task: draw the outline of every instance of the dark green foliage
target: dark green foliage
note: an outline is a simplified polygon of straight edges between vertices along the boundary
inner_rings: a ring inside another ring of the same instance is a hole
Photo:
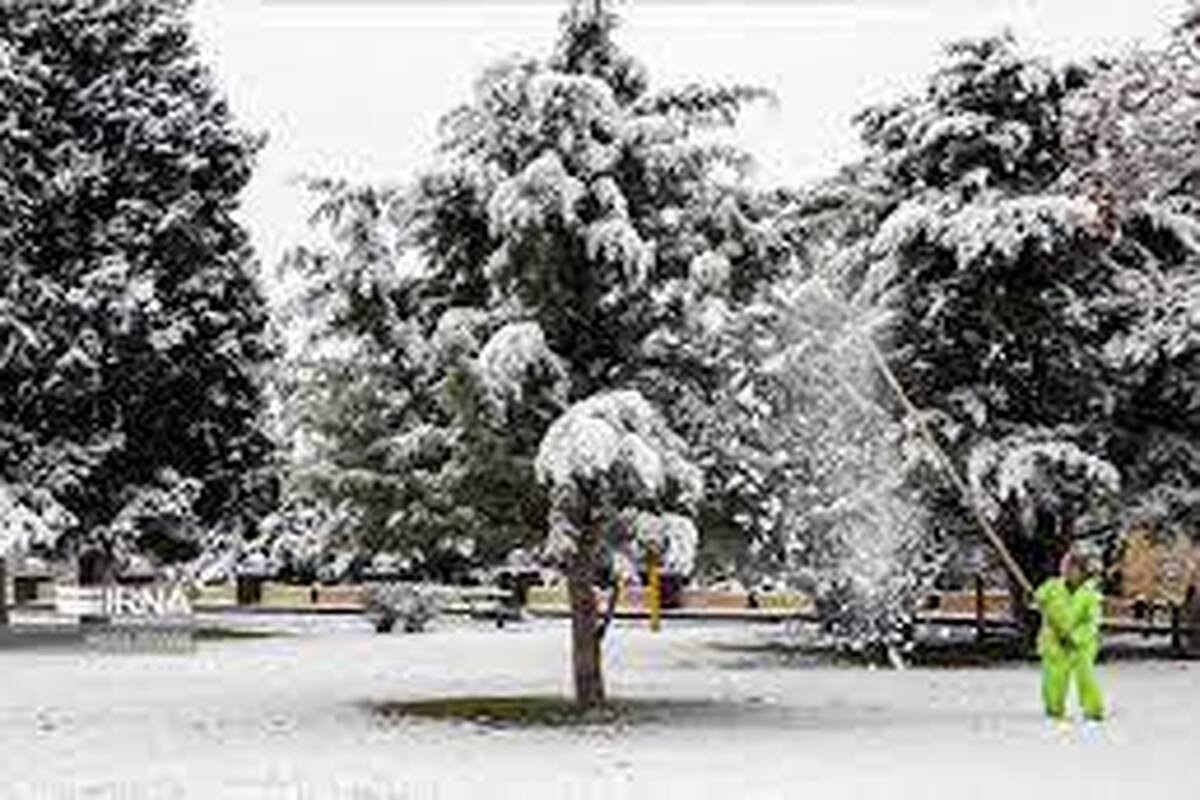
[[[0,379],[0,479],[35,495],[48,493],[74,516],[73,532],[86,539],[112,522],[124,506],[151,487],[194,478],[201,485],[192,510],[204,527],[222,523],[245,533],[272,502],[271,444],[263,432],[259,370],[272,355],[265,304],[256,283],[248,235],[233,217],[260,141],[238,129],[195,50],[184,16],[186,4],[169,0],[51,0],[37,3],[7,2],[0,8],[0,104],[7,116],[0,134]],[[134,530],[123,547],[158,549],[180,558],[193,549],[195,541],[170,543],[171,533]]]

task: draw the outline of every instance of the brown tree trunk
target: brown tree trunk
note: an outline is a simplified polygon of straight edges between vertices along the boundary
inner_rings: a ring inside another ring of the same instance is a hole
[[[1009,577],[1008,582],[1011,613],[1023,651],[1030,652],[1035,649],[1040,620],[1037,610],[1031,606],[1031,599],[1020,584],[1014,579]]]
[[[0,553],[0,628],[8,627],[9,622],[7,594],[8,596],[8,580],[6,558]]]
[[[1188,591],[1182,611],[1182,622],[1185,628],[1183,639],[1183,648],[1186,655],[1193,658],[1200,658],[1200,576],[1199,575]]]
[[[97,547],[91,547],[78,554],[77,561],[78,586],[85,587],[105,586],[114,582],[114,571],[111,555],[106,551]],[[109,623],[108,617],[102,614],[84,614],[79,617],[80,624],[84,626],[95,626]]]
[[[572,620],[572,651],[573,675],[576,703],[580,708],[589,709],[604,705],[605,701],[601,661],[600,630],[594,584],[596,568],[594,549],[581,542],[577,553],[572,557],[567,576]]]
[[[1045,510],[1037,512],[1032,529],[1027,529],[1017,508],[1011,504],[1007,504],[999,527],[1004,541],[1018,565],[1032,585],[1034,591],[1048,575],[1054,574],[1063,547],[1059,542],[1061,533],[1057,519]],[[1033,604],[1034,600],[1011,571],[1007,576],[1011,612],[1022,648],[1028,653],[1034,651],[1041,622],[1040,614]]]

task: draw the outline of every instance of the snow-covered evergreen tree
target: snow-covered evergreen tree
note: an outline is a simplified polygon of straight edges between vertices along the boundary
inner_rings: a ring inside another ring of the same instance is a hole
[[[971,488],[970,497],[999,527],[1024,568],[1036,579],[1052,569],[1067,538],[1094,532],[1119,534],[1135,522],[1165,529],[1192,525],[1198,509],[1195,410],[1196,189],[1195,100],[1200,50],[1193,18],[1162,51],[1142,51],[1059,70],[1024,55],[1008,37],[956,44],[924,93],[861,115],[869,156],[823,184],[796,194],[783,223],[804,267],[861,308],[891,309],[896,317],[878,342]],[[936,533],[970,537],[973,522],[951,484],[918,461]]]
[[[248,180],[257,140],[236,128],[208,70],[199,62],[185,17],[186,3],[175,0],[52,0],[0,6],[0,104],[7,120],[0,131],[0,385],[0,481],[33,513],[53,515],[51,529],[114,555],[147,549],[166,559],[194,553],[200,529],[223,525],[236,535],[247,534],[272,501],[271,446],[262,429],[259,368],[271,354],[265,306],[256,282],[247,234],[234,219],[239,192]]]
[[[534,457],[545,433],[568,405],[607,391],[636,386],[686,436],[694,432],[714,383],[714,364],[698,364],[680,344],[693,299],[704,295],[718,320],[720,306],[743,303],[786,265],[787,247],[771,223],[772,199],[752,190],[744,179],[749,159],[722,136],[745,104],[767,96],[757,88],[690,86],[655,90],[641,65],[616,46],[612,3],[575,0],[563,16],[558,42],[547,58],[516,58],[489,68],[477,81],[471,100],[444,117],[439,160],[411,185],[397,190],[360,189],[330,182],[322,214],[335,236],[331,248],[297,253],[292,262],[314,277],[328,332],[353,338],[390,363],[414,370],[379,442],[409,442],[417,431],[431,432],[439,458],[418,481],[442,507],[397,502],[393,519],[400,542],[424,521],[443,528],[449,537],[465,534],[526,546],[543,538],[547,500],[534,478]],[[669,519],[656,530],[683,530]]]
[[[334,538],[368,555],[383,552],[399,554],[417,571],[448,581],[468,566],[461,555],[465,542],[478,559],[493,562],[514,546],[534,545],[545,505],[528,477],[538,435],[563,406],[558,366],[540,360],[546,352],[534,325],[509,325],[496,342],[516,344],[514,352],[493,345],[483,353],[490,316],[484,310],[464,306],[447,308],[426,331],[415,317],[378,319],[371,307],[387,293],[371,281],[387,280],[398,293],[407,291],[394,250],[381,242],[397,232],[374,191],[329,185],[320,213],[334,235],[335,247],[325,251],[296,251],[289,263],[310,278],[309,291],[297,308],[301,321],[318,319],[312,339],[288,368],[290,429],[300,438],[292,464],[297,490],[322,503],[351,509]],[[369,269],[373,277],[360,284],[358,270]],[[529,454],[514,463],[513,451]]]
[[[862,178],[855,201],[868,216],[879,212],[880,225],[838,261],[836,273],[864,303],[892,308],[896,316],[879,345],[962,475],[983,464],[1030,465],[1066,459],[1044,474],[1110,477],[1108,426],[1116,394],[1102,350],[1114,324],[1107,303],[1120,292],[1119,269],[1108,256],[1111,236],[1096,198],[1069,184],[1070,160],[1064,134],[1064,102],[1083,80],[1077,71],[1059,72],[1040,60],[1024,56],[1011,39],[1001,37],[955,44],[923,94],[866,112],[860,120],[870,155],[853,177]],[[1008,492],[1009,503],[988,503],[984,497],[960,498],[950,482],[929,474],[927,499],[937,530],[954,535],[969,533],[974,524],[963,503],[982,503],[1028,573],[1036,579],[1053,569],[1053,552],[1063,546],[1046,527],[1031,525],[1029,509],[1016,507],[1037,493]],[[1034,440],[1038,458],[1017,457]],[[1082,508],[1058,506],[1060,514],[1080,515]],[[1075,463],[1097,464],[1096,469],[1075,472]],[[1039,480],[1030,475],[1014,478],[1021,486]],[[1098,493],[1081,488],[1078,497],[1098,498]]]
[[[654,91],[640,65],[617,47],[613,35],[618,21],[608,2],[574,2],[563,16],[560,38],[549,58],[509,60],[484,72],[470,101],[444,118],[439,161],[404,189],[380,190],[328,183],[321,218],[330,223],[334,245],[293,258],[321,290],[328,331],[359,339],[390,363],[415,370],[407,379],[410,392],[392,411],[392,440],[432,425],[447,444],[435,481],[446,508],[423,518],[450,531],[510,532],[512,543],[529,544],[543,525],[544,505],[533,479],[532,459],[542,435],[567,404],[601,390],[635,384],[682,429],[695,425],[674,415],[704,406],[705,372],[686,362],[677,342],[689,297],[701,287],[724,303],[741,303],[785,264],[786,247],[769,222],[771,203],[741,180],[749,161],[720,136],[744,104],[766,96],[758,88],[690,86]],[[404,506],[396,505],[397,536],[408,535],[418,523]],[[670,402],[685,392],[700,398],[689,405]]]

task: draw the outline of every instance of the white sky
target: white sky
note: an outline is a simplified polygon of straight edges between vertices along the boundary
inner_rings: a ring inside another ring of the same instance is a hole
[[[305,237],[306,200],[291,180],[297,174],[340,176],[369,181],[404,180],[429,159],[439,116],[467,97],[474,78],[485,65],[517,51],[542,56],[556,34],[556,21],[567,0],[480,3],[385,0],[194,0],[194,15],[207,59],[213,64],[241,123],[271,135],[244,203],[244,213],[269,276],[285,247]],[[850,117],[862,107],[920,88],[945,40],[1012,28],[1029,47],[1059,60],[1159,40],[1180,17],[1188,0],[781,0],[726,4],[679,0],[633,0],[625,4],[622,43],[648,65],[655,86],[698,79],[762,84],[780,95],[780,107],[753,113],[744,135],[767,177],[798,181],[827,173],[857,152]]]

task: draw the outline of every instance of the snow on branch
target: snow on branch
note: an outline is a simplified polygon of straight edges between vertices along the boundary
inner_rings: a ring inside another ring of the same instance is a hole
[[[1084,449],[1055,431],[1036,429],[1011,435],[1002,439],[985,441],[973,448],[968,458],[967,479],[975,500],[990,518],[999,519],[1004,502],[1014,502],[1026,516],[1034,506],[1070,496],[1078,498],[1082,506],[1078,511],[1083,513],[1100,498],[1117,495],[1121,487],[1120,473],[1111,462]]]
[[[535,322],[527,321],[508,324],[493,334],[479,354],[477,364],[482,383],[491,400],[502,410],[522,401],[531,382],[548,382],[552,396],[560,405],[565,404],[568,381],[566,369],[562,361],[548,346],[542,328]]]
[[[576,206],[586,193],[585,185],[567,171],[559,155],[548,149],[519,173],[499,186],[489,204],[489,217],[493,236],[501,236],[529,229],[542,229],[552,219],[566,225],[573,225],[576,221]]]
[[[685,443],[669,429],[661,414],[639,393],[628,389],[597,394],[572,406],[550,427],[540,445],[535,463],[536,479],[550,490],[552,503],[550,551],[570,550],[574,541],[590,527],[623,509],[692,511],[703,493],[702,472],[689,460]]]
[[[0,557],[26,552],[35,547],[52,547],[66,530],[76,524],[75,518],[46,492],[30,491],[21,491],[19,487],[0,482]]]
[[[621,522],[630,553],[636,564],[645,564],[651,550],[656,554],[663,572],[670,574],[689,575],[694,569],[699,538],[699,533],[693,520],[686,516],[671,513],[657,514],[645,511],[629,510],[622,515]]]
[[[651,502],[673,487],[684,498],[695,502],[703,491],[700,472],[685,458],[686,444],[668,428],[664,419],[640,393],[627,389],[595,395],[573,406],[550,427],[539,449],[535,465],[538,480],[547,485],[583,484],[603,480],[622,482],[633,487],[640,498]]]

